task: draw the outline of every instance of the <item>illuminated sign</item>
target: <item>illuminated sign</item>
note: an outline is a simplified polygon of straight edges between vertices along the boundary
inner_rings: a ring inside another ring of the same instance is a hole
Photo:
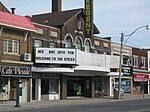
[[[85,0],[85,37],[93,37],[93,0]]]
[[[36,48],[35,51],[36,49],[35,53],[36,51],[35,59],[35,63],[47,63],[52,64],[50,63],[57,64],[76,64],[76,53],[75,51],[77,50],[73,49],[59,48]]]

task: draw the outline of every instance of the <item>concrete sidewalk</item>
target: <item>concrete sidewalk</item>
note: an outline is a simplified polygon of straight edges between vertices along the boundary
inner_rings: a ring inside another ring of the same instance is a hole
[[[135,95],[125,94],[125,96],[123,96],[120,100],[116,99],[112,98],[114,97],[110,97],[94,98],[69,98],[65,100],[60,100],[44,101],[34,101],[26,103],[20,103],[20,106],[22,107],[13,107],[17,104],[16,103],[15,101],[10,101],[0,102],[0,112],[12,111],[13,112],[19,110],[33,108],[49,107],[47,106],[51,107],[62,106],[77,105],[88,104],[94,103],[98,103],[111,102],[117,101],[132,100],[147,98],[150,98],[150,95],[145,94],[143,98],[143,95]]]

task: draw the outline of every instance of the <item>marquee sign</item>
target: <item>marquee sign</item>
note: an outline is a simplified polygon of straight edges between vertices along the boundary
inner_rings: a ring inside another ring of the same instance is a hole
[[[35,63],[41,63],[56,64],[76,64],[76,54],[75,50],[76,51],[75,49],[59,48],[35,48],[35,53],[36,51],[35,58]]]
[[[93,37],[93,0],[85,0],[85,37]]]
[[[5,66],[0,66],[0,68],[1,76],[12,77],[32,77],[31,71],[30,67],[16,66],[11,66],[3,65]]]

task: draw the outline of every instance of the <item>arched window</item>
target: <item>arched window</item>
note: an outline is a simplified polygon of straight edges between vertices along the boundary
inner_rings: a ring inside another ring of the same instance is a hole
[[[90,47],[91,47],[90,45],[90,41],[88,40],[86,40],[85,45],[85,52],[89,52],[88,53],[90,52]]]
[[[76,43],[76,48],[81,50],[82,49],[82,45],[81,40],[80,38],[77,38]]]
[[[68,48],[72,48],[72,40],[70,36],[67,36],[66,38],[66,42],[65,47]]]

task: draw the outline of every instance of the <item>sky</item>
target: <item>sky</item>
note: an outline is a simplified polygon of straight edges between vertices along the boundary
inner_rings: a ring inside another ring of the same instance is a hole
[[[150,0],[94,0],[94,4],[93,8],[94,12],[94,22],[97,27],[100,31],[100,34],[97,36],[104,37],[111,37],[113,42],[120,43],[120,39],[122,31],[123,32],[125,36],[126,35],[130,34],[139,27],[149,25],[150,28]],[[1,0],[1,1],[9,10],[12,6],[13,7],[17,8],[15,14],[24,16],[27,15],[32,15],[44,13],[51,12],[51,0]],[[127,45],[132,46],[140,48],[150,48],[150,29],[148,30],[144,27],[138,30],[127,40],[128,37],[124,37],[124,41],[128,41],[124,44]],[[80,8],[84,8],[84,0],[62,0],[62,10],[67,10]]]

